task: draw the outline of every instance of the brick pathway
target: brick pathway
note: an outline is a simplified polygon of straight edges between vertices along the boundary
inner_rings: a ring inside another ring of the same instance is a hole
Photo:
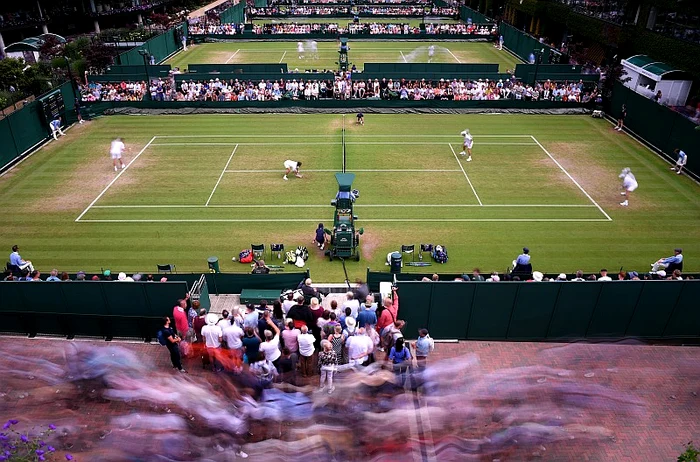
[[[478,356],[480,375],[532,366],[543,366],[570,371],[567,379],[586,386],[597,385],[616,394],[640,400],[635,412],[620,411],[615,403],[603,400],[591,415],[595,421],[587,423],[606,428],[606,437],[592,440],[575,439],[523,450],[516,442],[499,454],[499,461],[541,460],[552,461],[650,462],[675,461],[687,441],[700,441],[700,396],[700,349],[693,347],[675,347],[613,344],[615,345],[461,342],[438,344],[431,361],[454,358],[459,359],[471,354]],[[68,397],[72,387],[61,380],[52,381],[65,369],[64,351],[70,344],[125,347],[154,368],[167,373],[171,371],[167,352],[160,345],[90,341],[69,342],[62,340],[0,337],[0,418],[20,418],[31,425],[57,424],[68,433],[59,438],[58,446],[78,456],[79,460],[98,460],[91,451],[100,449],[102,456],[99,460],[114,460],[103,447],[113,436],[105,424],[111,416],[123,415],[135,411],[138,403],[109,401],[93,395],[89,385],[81,389],[82,397]],[[219,378],[199,367],[196,360],[186,362],[190,379],[214,382]],[[447,455],[434,459],[429,451],[423,460],[461,460]],[[484,429],[474,429],[474,435],[461,435],[465,438],[478,437]],[[492,461],[490,456],[464,460]],[[437,445],[442,435],[432,433]],[[414,454],[413,461],[422,459]]]

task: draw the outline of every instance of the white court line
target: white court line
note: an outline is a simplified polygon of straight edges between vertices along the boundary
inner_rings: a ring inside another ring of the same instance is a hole
[[[278,143],[247,142],[237,143],[232,141],[227,143],[215,142],[193,142],[171,143],[154,143],[153,146],[231,146],[235,145],[250,146],[262,146],[277,145]],[[346,142],[346,145],[434,145],[435,142],[422,141],[408,142],[388,142],[384,141],[352,142]],[[501,143],[495,142],[480,142],[480,146],[488,145],[505,146],[538,146],[533,143],[515,143],[505,142]],[[299,145],[303,146],[312,145],[338,145],[338,142],[285,142],[284,145]]]
[[[227,168],[231,161],[238,147],[238,144],[236,144],[224,168],[221,173],[219,178],[210,195],[204,207],[208,206],[219,184],[225,173]]]
[[[547,155],[565,174],[580,190],[599,210],[607,219],[608,221],[612,221],[612,219],[600,206],[585,190],[568,172],[542,145],[533,135],[532,138]]]
[[[367,172],[371,173],[380,172],[411,172],[415,173],[428,172],[459,172],[459,169],[352,169],[352,172]],[[226,170],[225,173],[279,173],[281,169],[273,170]],[[310,172],[333,172],[340,173],[340,169],[305,169],[303,173]]]
[[[221,134],[201,135],[202,134],[184,135],[157,135],[157,138],[257,138],[261,137],[268,138],[329,138],[328,134],[312,134],[308,135],[290,134],[255,134],[248,133],[244,134],[229,134],[225,135]],[[460,134],[436,134],[432,135],[418,134],[355,134],[349,133],[348,137],[368,138],[381,137],[412,138],[461,138]],[[473,137],[482,138],[530,138],[533,136],[529,134],[478,134],[472,133]]]
[[[408,62],[404,54],[401,50],[399,50],[402,57],[405,63],[409,63]]]
[[[258,223],[277,222],[281,223],[296,222],[322,222],[326,218],[302,219],[287,218],[275,219],[92,219],[80,220],[79,223],[201,223]],[[471,218],[465,219],[425,218],[411,218],[368,219],[362,219],[362,222],[429,222],[433,223],[454,222],[580,222],[608,222],[609,220],[603,218],[597,219],[534,219],[525,218],[503,219],[475,219]]]
[[[446,48],[447,50],[458,63],[462,63],[461,60],[459,60],[449,48]]]
[[[287,51],[285,50],[281,58],[280,57],[279,63],[283,63],[282,62],[286,55]]]
[[[238,53],[241,50],[239,49],[231,55],[224,64],[228,64]]]
[[[475,189],[461,163],[454,150],[451,145],[452,144],[448,144],[456,160],[460,167],[475,196],[480,206],[484,206],[478,195]]]
[[[91,208],[95,209],[99,208],[106,209],[128,209],[151,208],[155,209],[160,208],[286,208],[290,207],[301,208],[329,208],[328,204],[264,204],[260,205],[252,204],[221,204],[205,206],[192,204],[178,205],[169,204],[165,205],[139,204],[141,205],[96,205]],[[591,204],[564,204],[560,205],[554,204],[493,204],[489,205],[467,204],[358,204],[354,207],[363,208],[377,208],[381,207],[394,208],[414,207],[423,208],[454,208],[477,207],[503,207],[507,208],[514,207],[539,208],[543,207],[548,208],[594,208],[595,206]],[[461,170],[455,170],[456,173]]]
[[[81,219],[88,211],[107,191],[120,177],[140,156],[153,142],[157,138],[154,135],[151,139],[127,165],[122,169],[118,173],[106,187],[102,191],[83,211],[75,220],[75,222],[79,222]]]

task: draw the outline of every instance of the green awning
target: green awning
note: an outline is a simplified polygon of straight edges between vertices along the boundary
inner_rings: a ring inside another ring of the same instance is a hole
[[[643,67],[649,64],[654,63],[657,61],[651,59],[649,56],[645,55],[638,55],[631,57],[626,60],[629,63],[639,67]]]
[[[674,77],[687,78],[686,73],[681,70],[671,66],[665,63],[654,60],[646,55],[637,55],[624,60],[628,63],[641,69],[642,69],[648,73],[647,75],[652,74],[662,79],[669,74],[674,73]]]

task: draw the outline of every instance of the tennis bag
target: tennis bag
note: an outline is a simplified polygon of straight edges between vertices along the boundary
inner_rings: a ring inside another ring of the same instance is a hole
[[[436,245],[433,252],[432,256],[435,262],[442,264],[446,263],[448,261],[448,257],[447,252],[445,247],[440,245]]]
[[[253,255],[250,249],[243,249],[239,254],[239,259],[240,263],[251,263],[253,260]]]

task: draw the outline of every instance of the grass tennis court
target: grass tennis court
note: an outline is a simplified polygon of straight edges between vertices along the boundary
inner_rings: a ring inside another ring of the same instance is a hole
[[[355,125],[350,115],[271,115],[148,116],[148,124],[139,116],[108,116],[73,129],[0,178],[0,194],[5,205],[1,246],[8,249],[15,243],[40,269],[87,270],[106,268],[141,270],[155,269],[156,263],[175,263],[180,271],[206,271],[206,257],[219,256],[223,271],[240,271],[246,268],[230,259],[249,244],[281,242],[290,247],[305,245],[312,251],[308,266],[318,279],[342,281],[342,265],[323,258],[310,244],[317,222],[331,223],[334,208],[329,205],[337,190],[334,175],[343,165],[342,133],[345,122],[346,170],[358,175],[353,186],[360,190],[356,211],[365,230],[361,246],[362,261],[347,263],[351,277],[362,276],[366,267],[383,268],[386,254],[404,244],[439,243],[448,247],[449,263],[415,270],[449,272],[480,266],[483,270],[504,270],[524,245],[530,247],[535,268],[546,271],[596,271],[602,267],[644,270],[655,260],[680,245],[688,256],[700,252],[700,187],[686,177],[674,175],[663,161],[626,136],[615,132],[609,123],[584,116],[452,115],[366,115],[366,126]],[[640,184],[628,208],[620,207],[618,172],[624,167],[631,167]],[[109,142],[118,135],[126,139],[128,167],[118,175],[112,170],[108,152]],[[460,131],[469,126],[475,138],[474,161],[467,163],[460,155]],[[282,163],[289,158],[303,162],[304,179],[282,180]],[[687,261],[685,271],[700,271],[696,258]]]
[[[318,41],[318,57],[311,56],[309,43],[305,43],[305,56],[301,60],[297,51],[297,42],[278,42],[242,41],[199,44],[177,54],[163,63],[184,69],[190,64],[287,63],[289,70],[337,69],[338,49],[336,41]],[[349,61],[362,70],[365,62],[428,63],[428,48],[431,44],[435,46],[434,63],[498,63],[500,72],[514,69],[519,60],[505,50],[498,51],[491,43],[481,42],[464,42],[438,41],[434,42],[394,41],[351,41],[350,46]]]

